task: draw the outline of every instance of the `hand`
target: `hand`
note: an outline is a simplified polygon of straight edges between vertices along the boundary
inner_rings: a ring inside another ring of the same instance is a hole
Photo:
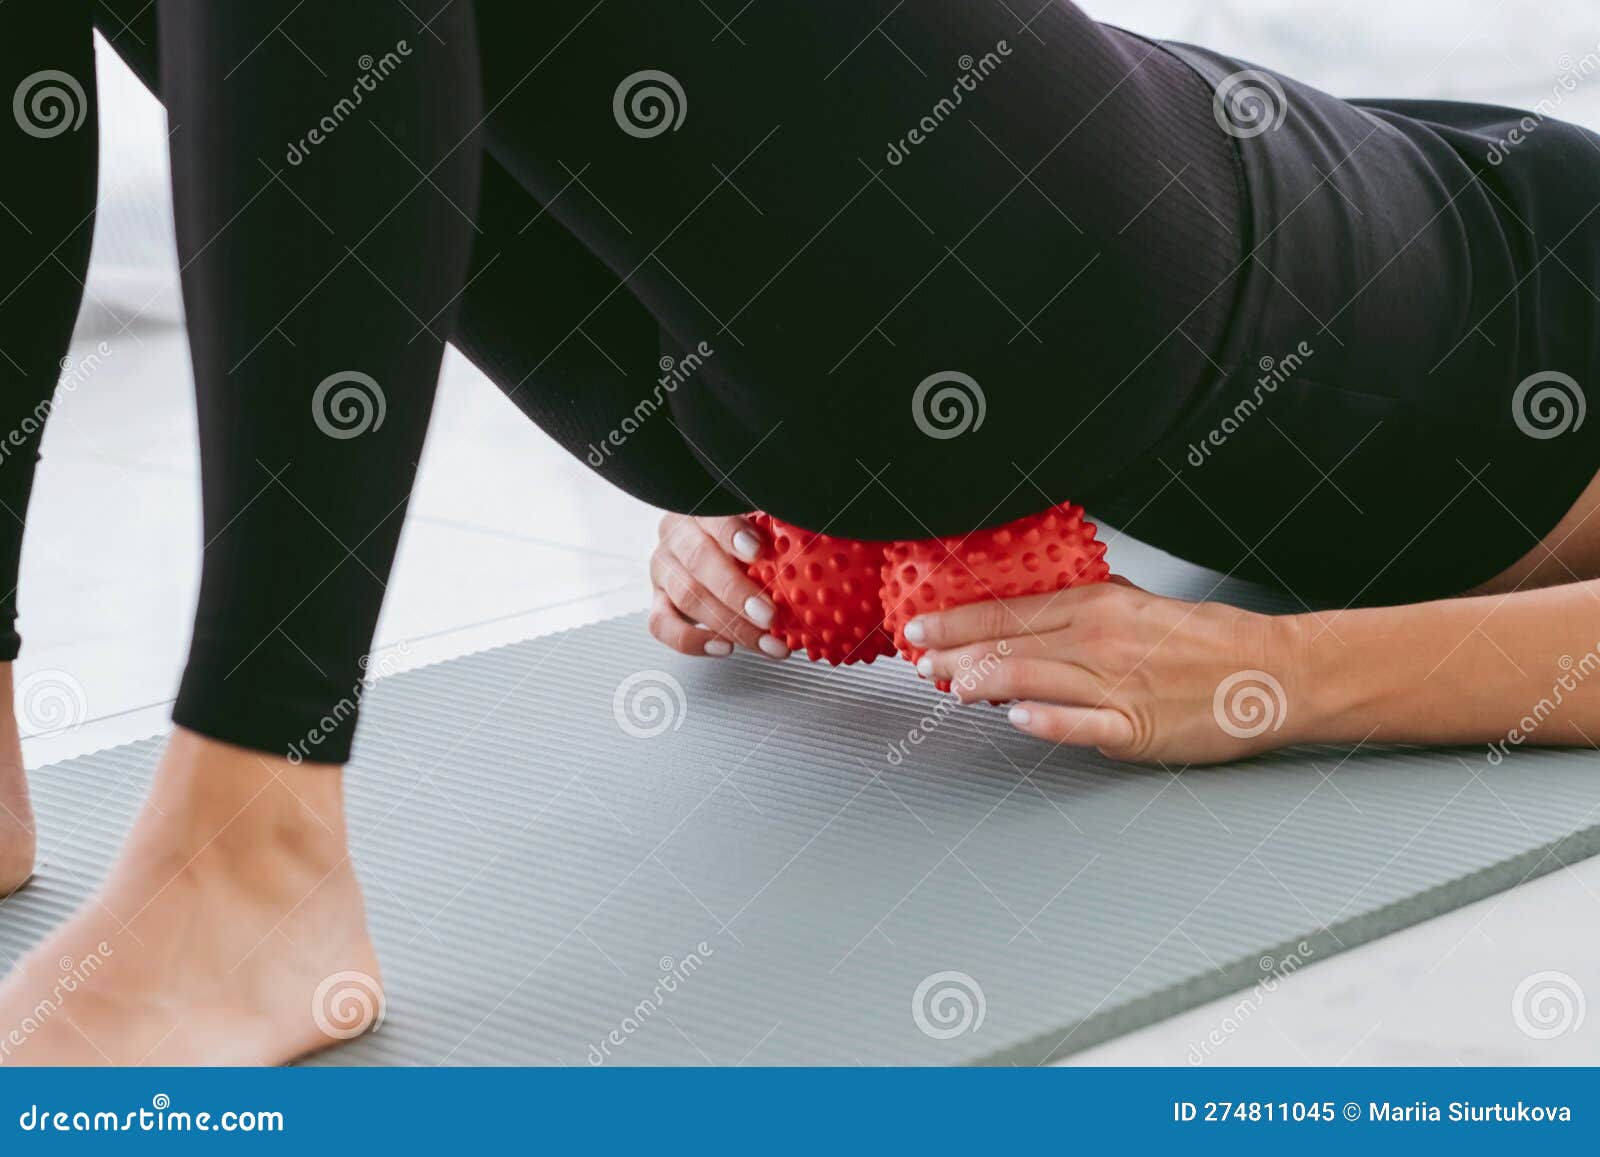
[[[1105,583],[1012,600],[974,604],[920,617],[907,627],[910,638],[919,624],[929,653],[918,667],[924,675],[949,679],[962,702],[1020,700],[1010,709],[1010,721],[1023,732],[1062,744],[1095,747],[1111,758],[1141,761],[1218,762],[1242,757],[1296,741],[1290,728],[1298,693],[1298,620],[1249,613],[1218,603],[1189,603],[1153,595],[1118,578]]]
[[[746,572],[746,566],[770,548],[753,524],[740,517],[699,517],[668,513],[659,523],[659,541],[649,564],[653,595],[647,628],[655,638],[683,654],[719,657],[731,654],[736,643],[775,659],[787,658],[790,650],[779,638],[766,634],[776,609]]]

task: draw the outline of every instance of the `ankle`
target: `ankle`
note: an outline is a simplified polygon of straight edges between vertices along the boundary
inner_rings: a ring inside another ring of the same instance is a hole
[[[15,711],[15,692],[12,662],[0,662],[0,788],[4,787],[7,777],[12,774],[20,777],[23,767],[20,732]]]
[[[211,866],[240,869],[257,880],[265,863],[277,872],[301,870],[324,873],[348,856],[341,767],[290,763],[285,759],[223,743],[177,727],[169,740],[134,835],[146,829],[161,842],[164,855],[203,859]]]
[[[36,825],[31,806],[18,729],[13,711],[9,707],[13,697],[12,663],[0,661],[0,703],[6,705],[0,711],[0,896],[6,895],[24,882],[32,874],[36,851]]]

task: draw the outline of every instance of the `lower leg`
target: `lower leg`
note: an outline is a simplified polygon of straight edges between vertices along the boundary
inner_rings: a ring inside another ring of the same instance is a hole
[[[36,827],[30,801],[17,724],[14,713],[0,705],[0,897],[7,895],[31,877],[36,849]],[[12,663],[0,661],[0,704],[10,704],[13,699]]]
[[[92,238],[95,203],[97,138],[93,52],[88,6],[83,0],[62,0],[58,3],[0,6],[0,93],[13,95],[13,115],[0,117],[0,229],[0,696],[0,896],[22,884],[32,872],[36,837],[12,703],[12,666],[21,642],[15,626],[23,529],[45,424],[79,309]]]
[[[162,0],[162,89],[171,117],[176,222],[200,419],[206,548],[192,648],[174,715],[178,723],[149,798],[97,895],[0,986],[0,1027],[26,1020],[38,1028],[21,1047],[26,1063],[277,1063],[354,1033],[348,1011],[378,1005],[377,970],[344,829],[339,765],[348,755],[369,647],[419,458],[452,307],[464,280],[478,173],[476,52],[471,14],[463,2],[445,8],[423,33],[401,5],[349,5],[312,11],[286,0]],[[361,116],[308,136],[351,91],[350,66],[381,45],[396,45],[381,81],[361,87]],[[300,160],[279,160],[294,141],[310,141]],[[62,984],[63,960],[77,983]]]

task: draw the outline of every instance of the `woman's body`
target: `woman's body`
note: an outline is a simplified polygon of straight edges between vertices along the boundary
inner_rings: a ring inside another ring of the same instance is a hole
[[[1286,112],[1278,127],[1225,129],[1212,96],[1240,66],[1102,28],[1062,2],[1022,25],[1000,4],[757,5],[721,28],[640,3],[479,6],[449,5],[424,28],[394,5],[300,14],[274,0],[217,6],[162,0],[162,92],[171,116],[179,239],[201,414],[207,547],[195,642],[155,796],[99,896],[36,957],[46,962],[106,939],[127,945],[75,1012],[28,1043],[30,1060],[282,1060],[318,1042],[301,1011],[321,976],[376,968],[344,846],[336,770],[285,755],[341,763],[354,728],[354,698],[420,448],[442,341],[450,335],[534,418],[613,483],[686,515],[665,520],[652,629],[686,651],[759,638],[760,602],[731,560],[740,511],[762,506],[801,524],[865,538],[966,532],[1073,498],[1131,533],[1193,559],[1337,603],[1435,599],[1471,589],[1600,576],[1585,492],[1600,465],[1598,423],[1530,436],[1516,391],[1535,374],[1600,368],[1600,303],[1581,276],[1600,268],[1600,152],[1580,130],[1545,121],[1497,167],[1476,159],[1517,116],[1470,106],[1344,104],[1278,77]],[[1293,738],[1458,740],[1506,730],[1588,606],[1588,586],[1270,622],[1116,588],[929,624],[935,671],[956,646],[1006,633],[1022,650],[985,693],[1034,699],[1026,729],[1136,757],[1217,760]],[[1276,670],[1290,701],[1286,728],[1249,741],[1218,730],[1209,706],[1218,681],[1241,669]],[[80,154],[69,188],[89,204],[38,204],[43,225],[18,235],[67,298],[93,188]],[[356,438],[323,435],[311,419],[317,388],[355,372],[379,383],[387,412]],[[0,324],[31,336],[19,413],[48,395],[70,320],[0,306]],[[952,438],[911,407],[919,384],[949,371],[970,375],[984,394],[985,419]],[[634,73],[666,71],[688,106],[681,126],[658,133],[614,99]],[[316,142],[306,134],[351,87],[344,74],[404,39],[401,63]],[[77,64],[12,60],[7,74],[79,68],[90,10],[56,4]],[[1477,681],[1471,715],[1435,711],[1460,671]],[[700,362],[653,410],[659,358]],[[0,1014],[33,1005],[26,971],[0,987]],[[1479,666],[1486,637],[1523,674],[1496,681]],[[125,11],[106,33],[153,47],[149,25]],[[1536,737],[1557,742],[1589,728],[1573,714]],[[164,1035],[162,1010],[183,997],[196,1012]],[[1394,694],[1346,703],[1342,686]]]

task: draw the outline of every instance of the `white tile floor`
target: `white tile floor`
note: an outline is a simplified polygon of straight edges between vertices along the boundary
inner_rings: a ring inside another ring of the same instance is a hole
[[[29,527],[20,595],[26,644],[18,675],[65,671],[81,686],[88,719],[70,732],[35,734],[24,743],[32,766],[160,731],[181,669],[195,588],[200,534],[194,419],[185,343],[177,321],[159,106],[102,53],[102,92],[108,94],[101,223],[88,307],[73,352],[80,358],[106,340],[112,352],[58,407],[49,426]],[[1549,1040],[1519,1030],[1511,1005],[1520,982],[1553,970],[1600,997],[1599,858],[1303,970],[1236,1016],[1241,997],[1228,997],[1078,1056],[1076,1063],[1188,1064],[1192,1046],[1233,1019],[1241,1021],[1207,1063],[1600,1063],[1600,1012]],[[407,645],[392,661],[397,670],[645,606],[644,566],[654,535],[655,512],[601,485],[525,420],[461,358],[448,358],[435,420],[378,639],[380,646]],[[1470,96],[1530,105],[1549,93],[1567,55],[1591,53],[1599,36],[1590,0],[1548,0],[1532,20],[1525,5],[1497,0],[1410,3],[1351,0],[1341,6],[1237,0],[1199,6],[1163,0],[1089,0],[1094,15],[1156,33],[1201,41],[1261,59],[1337,91]],[[1565,100],[1563,116],[1600,122],[1600,79]]]

